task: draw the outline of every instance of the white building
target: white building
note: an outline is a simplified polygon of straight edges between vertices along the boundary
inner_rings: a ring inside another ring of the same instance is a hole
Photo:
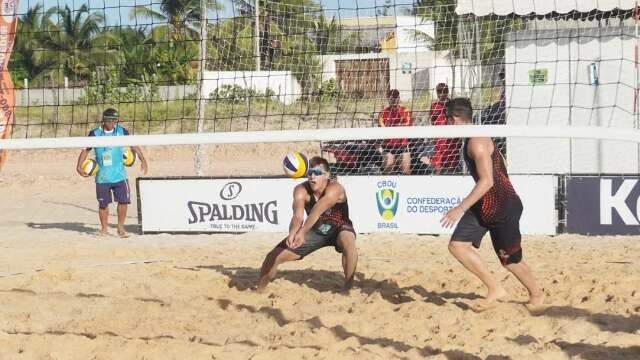
[[[378,16],[376,17],[362,17],[350,19],[340,19],[343,32],[357,31],[367,47],[378,48],[379,52],[359,53],[349,53],[320,56],[323,68],[322,80],[336,79],[341,89],[347,93],[360,92],[369,97],[378,96],[382,97],[387,89],[394,88],[400,91],[401,99],[406,101],[425,92],[433,92],[437,83],[447,83],[452,91],[455,82],[458,91],[460,87],[461,71],[460,62],[449,57],[447,52],[431,50],[431,43],[423,40],[435,37],[435,27],[433,22],[412,16]],[[452,63],[459,66],[454,67]]]
[[[533,0],[525,1],[499,0],[489,1],[460,0],[456,11],[460,14],[471,14],[475,16],[516,14],[531,19],[531,15],[547,18],[537,24],[535,19],[530,20],[526,30],[512,32],[507,39],[505,55],[506,123],[512,125],[553,126],[593,126],[596,134],[597,127],[638,129],[637,84],[638,70],[635,65],[635,54],[637,43],[634,33],[635,29],[625,26],[625,21],[620,21],[620,10],[630,14],[636,5],[636,0],[592,0],[576,1]],[[553,139],[511,138],[507,142],[509,170],[514,173],[635,173],[640,167],[640,149],[637,143],[586,139]],[[553,19],[549,14],[565,14],[571,12],[579,16],[584,12],[586,21]],[[600,20],[587,17],[593,10],[600,14]]]

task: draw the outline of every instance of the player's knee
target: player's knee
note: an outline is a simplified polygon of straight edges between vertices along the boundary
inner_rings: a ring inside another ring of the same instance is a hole
[[[510,255],[503,255],[499,254],[500,261],[502,265],[506,267],[506,266],[519,263],[522,261],[523,257],[522,249],[519,249],[518,251]]]
[[[459,241],[450,241],[448,247],[449,252],[453,255],[456,255],[468,250],[470,243],[463,242]]]
[[[347,235],[341,235],[337,240],[339,246],[346,251],[356,250],[355,249],[355,237],[351,234]]]
[[[392,165],[394,163],[395,159],[393,155],[389,153],[386,153],[384,156],[384,161],[386,165]]]

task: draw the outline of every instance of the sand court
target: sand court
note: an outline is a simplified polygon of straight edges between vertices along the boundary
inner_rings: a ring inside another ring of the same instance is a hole
[[[360,255],[355,286],[347,296],[339,291],[343,280],[339,255],[328,247],[299,262],[285,264],[264,295],[254,291],[262,258],[285,234],[136,235],[136,203],[129,209],[127,228],[133,235],[127,239],[95,236],[99,228],[93,183],[73,174],[77,151],[68,150],[52,152],[15,152],[1,175],[0,225],[0,359],[187,359],[566,359],[639,359],[640,355],[640,237],[524,236],[524,252],[547,296],[548,309],[531,313],[523,304],[527,298],[526,290],[500,265],[488,241],[483,241],[482,256],[510,294],[503,304],[479,314],[470,310],[470,305],[485,294],[480,282],[467,273],[447,252],[448,237],[387,234],[359,234],[357,242]],[[166,150],[146,149],[151,176],[188,174],[191,170],[191,148]],[[222,163],[214,151],[210,153],[216,171],[235,171]],[[277,171],[277,165],[262,167],[263,172]],[[232,166],[248,163],[241,159]]]

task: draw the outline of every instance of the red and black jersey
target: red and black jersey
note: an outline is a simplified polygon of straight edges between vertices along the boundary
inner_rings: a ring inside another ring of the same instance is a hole
[[[336,204],[322,213],[316,223],[325,223],[340,227],[345,225],[352,226],[352,222],[349,217],[348,203],[346,199],[344,202]],[[317,201],[308,182],[305,182],[304,185],[306,190],[310,197],[310,201],[305,204],[305,210],[307,215],[309,215],[313,207],[322,196],[324,196],[324,192]],[[331,182],[335,180],[328,180]]]
[[[445,138],[439,138],[435,140],[434,149],[434,153],[431,159],[432,165],[437,168],[443,168],[445,172],[452,171],[458,167],[460,163],[460,153],[461,143],[460,139],[454,138],[449,139]],[[431,104],[430,111],[431,123],[438,126],[447,124],[445,111],[449,100],[443,101],[437,100]]]
[[[479,201],[472,205],[471,209],[484,224],[493,224],[504,221],[511,212],[521,208],[522,205],[519,197],[515,191],[508,175],[504,160],[500,152],[495,145],[492,154],[493,182],[493,186]],[[474,179],[477,182],[479,178],[475,161],[468,156],[468,145],[469,139],[465,139],[463,153],[466,165]]]
[[[447,123],[445,111],[446,107],[447,107],[448,101],[443,101],[437,100],[432,103],[430,109],[430,116],[432,125],[446,125]]]
[[[413,122],[411,116],[411,112],[407,110],[404,106],[399,105],[395,106],[388,106],[382,111],[379,117],[379,125],[382,127],[411,126]],[[403,138],[401,139],[385,139],[382,144],[387,147],[400,147],[409,145],[409,138]]]

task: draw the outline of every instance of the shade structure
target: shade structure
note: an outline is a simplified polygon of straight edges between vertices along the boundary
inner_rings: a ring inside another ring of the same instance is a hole
[[[574,11],[581,12],[589,12],[594,10],[601,11],[611,11],[616,9],[625,10],[633,9],[636,5],[636,0],[458,0],[456,10],[457,15],[471,14],[477,16],[485,16],[493,14],[503,16],[512,14],[519,15],[545,15],[553,12],[563,14]]]

